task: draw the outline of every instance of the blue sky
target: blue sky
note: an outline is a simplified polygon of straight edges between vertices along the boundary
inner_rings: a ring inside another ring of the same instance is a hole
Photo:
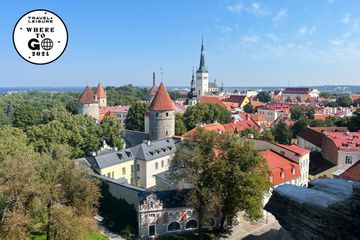
[[[129,83],[142,86],[151,84],[152,72],[156,71],[159,81],[162,66],[164,83],[168,86],[183,86],[189,84],[193,67],[198,67],[199,61],[201,36],[204,35],[206,64],[208,68],[210,81],[217,78],[217,82],[224,82],[224,86],[285,86],[343,84],[360,85],[360,0],[286,0],[261,1],[205,0],[170,0],[72,1],[19,1],[13,0],[0,2],[0,86],[73,86],[94,85],[101,81],[104,85],[113,85],[117,86]],[[63,56],[51,64],[39,66],[25,62],[16,52],[12,43],[12,33],[14,25],[23,14],[37,8],[48,9],[58,14],[67,25],[69,33],[69,44]]]

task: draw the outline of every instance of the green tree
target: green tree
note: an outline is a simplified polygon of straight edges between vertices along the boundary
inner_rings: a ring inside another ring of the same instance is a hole
[[[148,105],[148,104],[140,102],[138,102],[136,103],[130,107],[128,113],[126,117],[125,122],[126,129],[130,130],[141,131],[143,132],[144,130],[144,115],[146,111],[148,111],[149,106]]]
[[[261,136],[261,140],[262,139],[273,142],[275,139],[271,130],[264,130],[261,134],[260,138]]]
[[[243,110],[247,113],[255,113],[256,111],[254,107],[250,104],[248,104],[244,106]]]
[[[32,149],[28,144],[28,142],[27,135],[20,129],[8,126],[2,126],[4,127],[0,127],[0,164],[7,157],[12,156],[18,154],[22,154],[26,155],[29,154],[29,148],[31,153]]]
[[[216,177],[215,173],[219,166],[216,160],[213,147],[216,140],[216,133],[205,131],[201,129],[196,132],[192,138],[192,141],[186,141],[176,153],[170,166],[172,178],[176,181],[184,180],[193,186],[187,195],[187,203],[191,205],[197,212],[199,224],[198,229],[200,238],[202,240],[203,226],[207,224],[208,214],[214,214],[219,207],[220,201],[220,195],[218,190],[219,182]]]
[[[296,121],[292,127],[293,137],[296,137],[299,132],[305,128],[310,125],[310,121],[307,119],[301,119],[297,121]]]
[[[332,97],[332,94],[327,92],[323,92],[318,95],[323,98],[328,99]]]
[[[245,129],[241,132],[241,136],[245,137],[249,137],[247,136],[251,135],[255,138],[260,138],[260,134],[259,131],[258,131],[254,128],[249,127]]]
[[[107,99],[108,105],[112,106],[117,105],[132,105],[136,103],[140,100],[144,101],[148,99],[147,94],[148,90],[149,89],[136,87],[130,84],[129,85],[125,85],[120,87],[112,87],[110,86],[105,88],[107,95]]]
[[[100,122],[101,132],[101,138],[106,141],[106,143],[113,147],[117,147],[118,149],[122,149],[124,145],[123,136],[124,138],[124,131],[122,125],[113,117],[107,117],[107,116]]]
[[[186,132],[187,130],[183,119],[183,115],[180,113],[176,113],[175,118],[175,135],[180,136]]]
[[[283,121],[280,121],[272,130],[275,140],[276,141],[279,143],[284,144],[289,144],[292,135],[290,127],[286,125]]]
[[[311,107],[308,107],[304,109],[306,118],[310,119],[314,119],[315,113],[315,109]]]
[[[346,127],[348,126],[351,119],[350,117],[342,117],[344,118],[340,118],[335,121],[335,126],[340,127]]]
[[[347,107],[351,106],[352,102],[352,99],[350,97],[346,96],[340,96],[342,97],[338,97],[336,100],[336,102],[339,106],[343,107]]]
[[[38,109],[33,105],[30,103],[27,104],[23,103],[16,107],[14,114],[13,125],[16,127],[23,129],[23,130],[35,125],[42,123],[43,118],[42,113],[42,111]]]
[[[298,120],[304,118],[305,118],[305,116],[304,111],[302,107],[298,105],[294,105],[294,106],[290,108],[291,118],[293,120]]]
[[[265,91],[262,91],[258,93],[256,97],[259,101],[265,103],[270,102],[271,98],[270,94],[269,93]]]
[[[324,105],[326,107],[339,107],[339,104],[336,102],[325,102]]]
[[[188,108],[184,114],[184,121],[188,131],[194,128],[199,124],[206,123],[213,123],[216,121],[222,123],[229,123],[231,120],[231,113],[225,108],[219,106],[215,104],[201,104],[201,103]]]
[[[350,120],[349,123],[348,127],[350,131],[359,131],[360,129],[360,109],[356,110],[358,111],[353,112],[353,115]]]

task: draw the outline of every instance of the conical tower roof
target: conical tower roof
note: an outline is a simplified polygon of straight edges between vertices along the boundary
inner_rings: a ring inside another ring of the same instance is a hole
[[[149,109],[155,111],[168,111],[175,110],[175,106],[170,97],[163,83],[161,83],[153,100],[152,101]]]
[[[80,104],[84,104],[97,103],[96,99],[95,101],[95,96],[93,92],[89,86],[87,86],[84,90],[80,96],[79,101]]]
[[[101,84],[99,83],[96,90],[95,94],[99,100],[99,98],[107,98],[106,92],[105,91]]]

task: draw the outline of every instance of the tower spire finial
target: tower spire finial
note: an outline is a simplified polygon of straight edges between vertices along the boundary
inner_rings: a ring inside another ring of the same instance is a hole
[[[155,72],[153,72],[153,87],[156,87],[156,83],[155,80],[156,82],[155,77]]]

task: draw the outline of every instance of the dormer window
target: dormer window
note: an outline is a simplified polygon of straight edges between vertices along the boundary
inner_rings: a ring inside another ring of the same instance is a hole
[[[296,174],[296,170],[294,166],[292,169],[292,174],[295,175]]]
[[[282,170],[280,174],[281,178],[285,178],[285,172]]]

